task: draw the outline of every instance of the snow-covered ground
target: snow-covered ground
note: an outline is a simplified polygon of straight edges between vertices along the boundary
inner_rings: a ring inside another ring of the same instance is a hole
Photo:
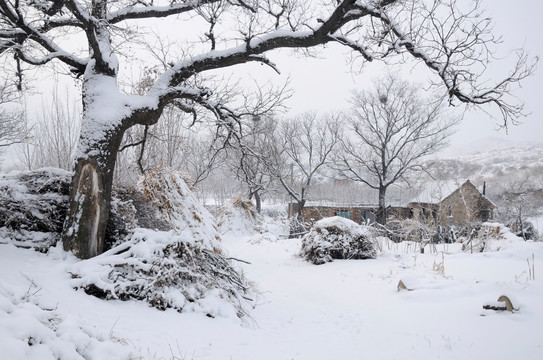
[[[344,260],[316,266],[299,258],[300,240],[271,240],[274,236],[226,236],[222,241],[230,256],[250,262],[238,264],[259,291],[250,319],[241,320],[234,316],[209,318],[200,313],[178,313],[174,310],[160,311],[142,302],[105,301],[72,289],[69,269],[77,260],[57,247],[47,255],[8,244],[0,244],[0,358],[5,359],[245,359],[505,359],[543,359],[543,271],[539,271],[543,258],[543,243],[503,240],[500,250],[475,254],[462,253],[458,244],[442,246],[435,252],[415,253],[418,246],[383,242],[377,258],[370,260]],[[509,295],[521,310],[513,313],[483,310],[483,304],[493,303],[503,294]],[[415,285],[413,291],[396,291],[400,279]],[[535,264],[535,280],[528,269]]]

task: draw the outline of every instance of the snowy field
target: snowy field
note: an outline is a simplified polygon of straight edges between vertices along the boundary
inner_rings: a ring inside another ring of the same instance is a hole
[[[300,240],[270,240],[226,235],[222,244],[231,256],[251,263],[239,263],[248,278],[253,281],[259,293],[249,319],[240,320],[234,316],[210,318],[198,313],[178,313],[172,310],[159,311],[142,302],[105,301],[72,289],[69,268],[76,260],[57,248],[47,255],[6,244],[0,245],[0,358],[6,359],[271,359],[538,359],[543,359],[543,271],[543,243],[504,240],[497,251],[474,254],[461,253],[457,244],[438,248],[436,253],[427,248],[425,254],[415,253],[416,247],[406,244],[383,243],[375,260],[346,260],[315,266],[297,257],[300,247]],[[520,309],[514,313],[483,310],[482,305],[496,302],[501,294],[507,294]],[[396,291],[400,279],[414,287],[413,291]]]

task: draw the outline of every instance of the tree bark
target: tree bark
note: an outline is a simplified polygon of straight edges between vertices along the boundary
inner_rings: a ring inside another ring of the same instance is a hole
[[[378,208],[377,217],[377,222],[382,225],[386,225],[387,215],[385,199],[387,187],[380,187],[379,190]]]
[[[64,226],[62,238],[63,246],[66,251],[72,251],[78,258],[87,259],[100,254],[104,251],[104,241],[107,221],[109,214],[114,171],[117,153],[124,133],[124,129],[116,129],[116,131],[109,133],[107,137],[98,143],[88,147],[88,151],[77,159],[71,185],[69,211]]]
[[[261,199],[259,191],[255,191],[254,194],[254,195],[256,206],[257,213],[260,214],[261,212]]]

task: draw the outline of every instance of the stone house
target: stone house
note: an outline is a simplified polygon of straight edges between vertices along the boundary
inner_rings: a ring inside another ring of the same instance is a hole
[[[493,213],[496,206],[468,180],[462,183],[458,182],[438,183],[431,184],[416,197],[404,205],[388,206],[387,211],[388,219],[406,219],[411,218],[441,226],[460,225],[487,221],[493,218]],[[304,207],[302,214],[304,221],[310,223],[321,219],[325,217],[340,216],[350,219],[358,223],[370,223],[376,221],[377,206],[373,205],[321,204],[309,204]],[[289,204],[289,216],[293,215],[298,211],[293,204]]]
[[[468,180],[458,186],[459,182],[439,183],[432,184],[407,205],[410,210],[410,217],[443,226],[468,224],[475,222],[484,222],[493,218],[493,213],[497,206],[493,203]]]

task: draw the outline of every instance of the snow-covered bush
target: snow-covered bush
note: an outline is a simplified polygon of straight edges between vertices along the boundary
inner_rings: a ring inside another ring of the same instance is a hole
[[[301,256],[314,264],[322,264],[333,261],[333,259],[368,259],[376,257],[376,250],[372,235],[368,227],[359,225],[348,219],[336,216],[322,219],[316,222],[302,240],[302,245]]]
[[[11,241],[18,246],[45,250],[59,240],[68,204],[69,185],[72,173],[59,169],[45,168],[32,171],[16,171],[0,175],[0,237]]]
[[[518,242],[524,240],[512,233],[509,228],[499,223],[486,222],[485,223],[474,225],[469,236],[463,237],[465,236],[460,237],[458,241],[462,243],[462,250],[466,252],[471,252],[476,253],[480,252],[497,251],[510,247],[512,242]]]
[[[94,258],[77,263],[69,270],[73,275],[73,287],[83,289],[88,293],[102,298],[126,300],[134,299],[147,301],[150,305],[159,309],[173,308],[181,312],[189,311],[202,312],[209,316],[241,316],[246,313],[247,300],[251,295],[251,289],[247,282],[222,253],[219,241],[220,237],[212,216],[197,200],[178,173],[165,168],[149,172],[146,177],[140,184],[141,191],[149,198],[149,202],[171,228],[168,232],[137,228],[127,241]]]
[[[309,227],[309,224],[304,221],[300,216],[296,215],[289,218],[289,238],[299,238],[306,234]]]
[[[507,227],[517,236],[522,238],[526,240],[537,240],[539,236],[537,230],[532,222],[528,220],[523,219],[521,222],[517,220],[513,221],[507,224]]]

